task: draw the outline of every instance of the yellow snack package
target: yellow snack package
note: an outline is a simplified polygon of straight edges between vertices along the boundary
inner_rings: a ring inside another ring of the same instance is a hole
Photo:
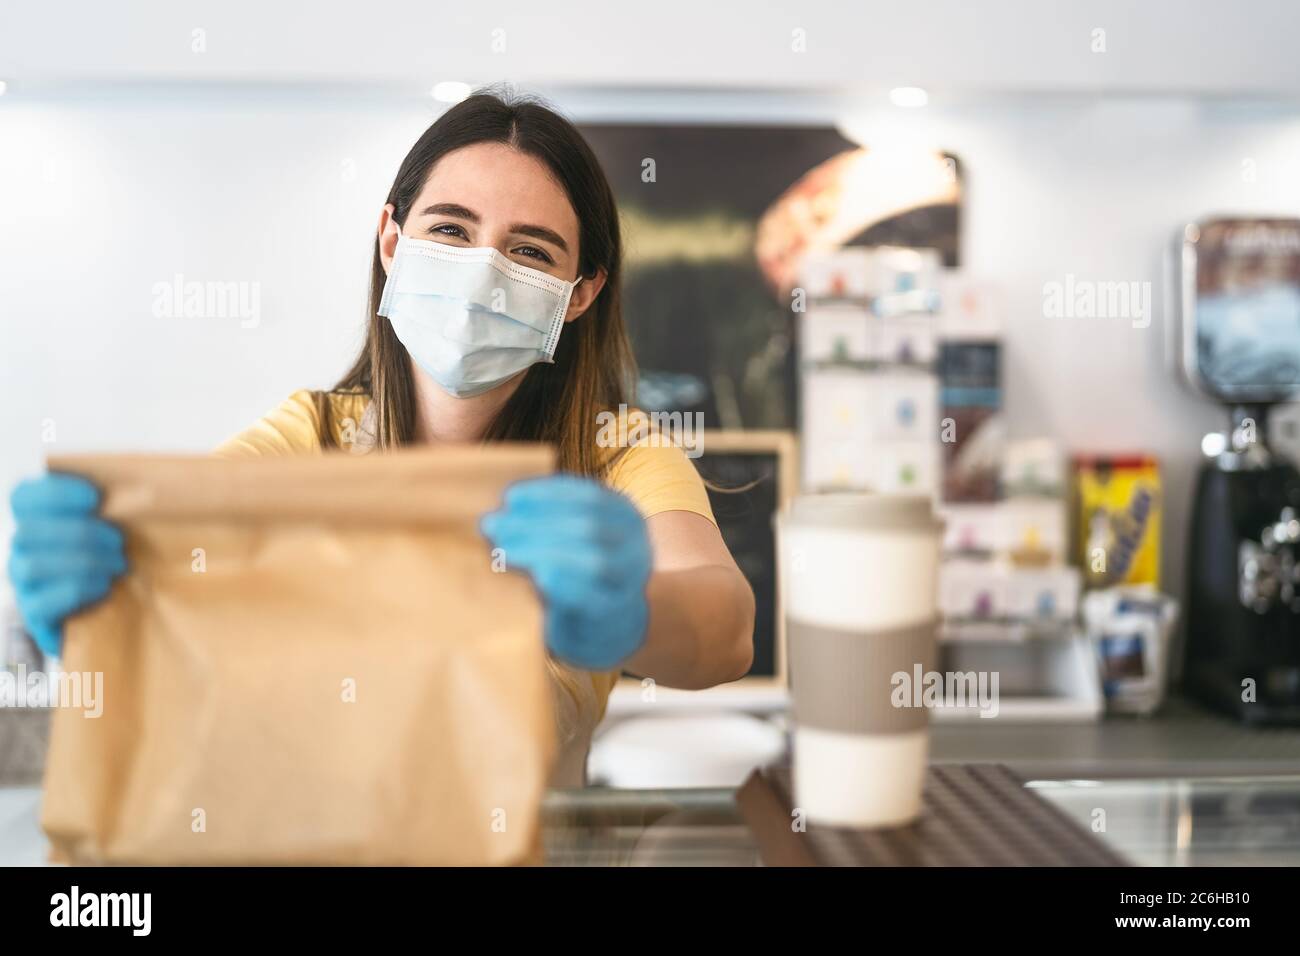
[[[1158,461],[1148,456],[1127,456],[1111,457],[1081,456],[1074,459],[1077,509],[1077,557],[1087,587],[1094,588],[1124,585],[1148,585],[1159,588],[1162,493]]]

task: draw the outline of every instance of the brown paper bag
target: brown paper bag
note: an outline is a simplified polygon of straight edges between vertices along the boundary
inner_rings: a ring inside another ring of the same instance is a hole
[[[110,456],[52,457],[50,469],[85,475],[105,491],[104,512],[126,532],[130,574],[117,582],[108,600],[67,623],[63,663],[67,672],[103,673],[102,716],[90,719],[71,707],[54,712],[42,820],[57,860],[149,864],[505,864],[539,860],[539,810],[556,744],[539,605],[525,576],[503,573],[477,528],[477,517],[497,507],[506,484],[551,470],[551,451],[536,445],[407,451],[377,456],[336,455],[244,460]]]

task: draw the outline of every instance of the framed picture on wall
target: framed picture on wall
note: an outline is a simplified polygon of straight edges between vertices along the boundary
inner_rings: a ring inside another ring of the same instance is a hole
[[[775,514],[787,508],[796,491],[798,464],[797,442],[792,432],[780,430],[730,431],[705,429],[700,445],[702,452],[694,463],[707,485],[712,510],[726,544],[753,589],[755,598],[754,659],[750,672],[740,680],[703,691],[686,693],[656,688],[654,700],[665,694],[689,694],[695,701],[707,696],[767,689],[783,692],[787,685],[784,623],[778,588]],[[627,675],[614,693],[632,706],[645,689],[640,679]]]
[[[790,291],[809,256],[847,247],[904,246],[937,250],[946,268],[961,265],[962,166],[957,157],[945,151],[858,142],[830,125],[748,125],[729,123],[586,123],[580,127],[607,174],[617,198],[625,250],[623,285],[624,314],[642,373],[636,401],[643,410],[702,414],[711,427],[728,430],[793,429],[797,423],[795,330]]]

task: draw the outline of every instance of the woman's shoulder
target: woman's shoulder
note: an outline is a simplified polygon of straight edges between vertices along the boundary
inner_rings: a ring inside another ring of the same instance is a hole
[[[323,391],[301,389],[294,392],[255,423],[219,446],[215,453],[220,457],[249,457],[296,454],[318,452],[322,449],[321,434],[322,413],[328,416],[329,424],[336,445],[343,446],[356,440],[356,436],[365,433],[365,414],[370,402],[369,394],[359,390]]]
[[[692,460],[700,446],[701,436],[689,434],[667,423],[660,417],[637,408],[624,408],[609,411],[598,424],[602,426],[596,441],[610,461],[605,480],[610,487],[628,496],[646,518],[666,511],[683,510],[702,515],[716,524],[710,505],[706,488]]]
[[[368,451],[375,444],[374,421],[370,392],[359,388],[308,393],[318,416],[317,430],[320,434],[319,412],[322,407],[328,409],[328,423],[333,446],[358,453]]]

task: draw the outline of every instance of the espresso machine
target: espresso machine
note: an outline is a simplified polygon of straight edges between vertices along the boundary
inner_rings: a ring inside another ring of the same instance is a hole
[[[1185,685],[1189,693],[1209,706],[1256,724],[1300,724],[1300,471],[1268,445],[1268,415],[1276,404],[1300,399],[1300,219],[1219,218],[1187,225],[1177,243],[1180,361],[1182,374],[1195,389],[1225,405],[1230,430],[1207,436],[1202,446],[1206,456],[1197,479],[1190,533],[1187,590]]]

